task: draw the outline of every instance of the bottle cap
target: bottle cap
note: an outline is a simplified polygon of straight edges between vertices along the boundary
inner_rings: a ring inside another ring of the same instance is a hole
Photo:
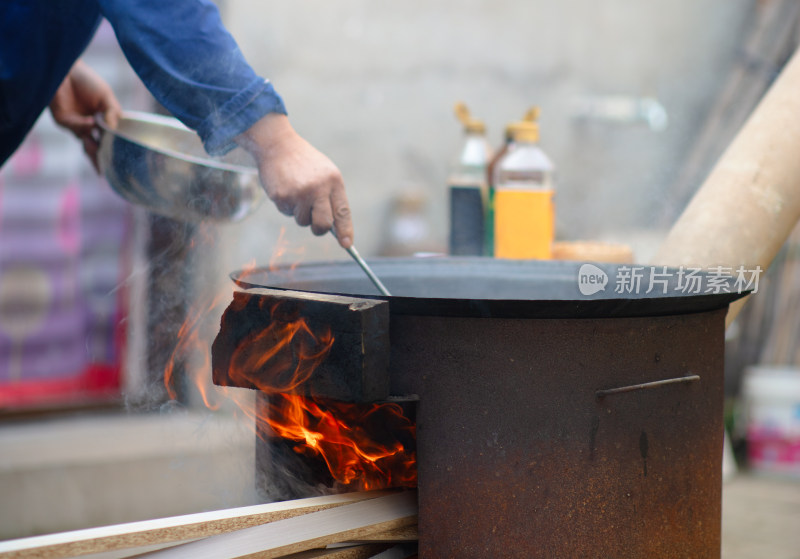
[[[537,142],[539,139],[539,128],[537,123],[533,122],[527,122],[519,121],[514,127],[512,133],[512,139],[516,142]]]
[[[485,133],[486,129],[484,122],[480,120],[472,118],[465,103],[461,102],[456,102],[454,109],[455,113],[458,119],[462,124],[466,132],[480,133],[481,134]]]
[[[515,141],[532,142],[537,142],[539,138],[539,130],[537,121],[539,116],[539,107],[533,106],[528,110],[520,121],[509,123],[506,127],[505,132],[507,137]]]

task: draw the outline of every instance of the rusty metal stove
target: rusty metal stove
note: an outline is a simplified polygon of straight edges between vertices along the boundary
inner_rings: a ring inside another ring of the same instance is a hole
[[[373,267],[395,296],[383,299],[351,263],[321,263],[234,275],[241,288],[225,315],[213,352],[214,381],[219,385],[254,386],[229,374],[231,355],[250,330],[287,315],[333,326],[335,340],[327,359],[301,388],[308,393],[350,402],[375,401],[397,396],[416,398],[419,506],[420,557],[603,557],[718,558],[720,553],[724,318],[729,303],[741,296],[737,293],[683,293],[678,274],[668,274],[668,284],[655,284],[649,294],[646,276],[640,294],[616,293],[613,279],[626,272],[619,267],[598,265],[610,280],[605,290],[586,296],[579,291],[580,264],[561,262],[524,262],[465,258],[377,260]],[[259,455],[275,457],[275,449]]]

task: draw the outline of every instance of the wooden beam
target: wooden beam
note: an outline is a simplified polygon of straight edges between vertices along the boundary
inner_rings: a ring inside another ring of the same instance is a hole
[[[389,492],[353,492],[348,494],[325,496],[179,516],[25,538],[0,542],[0,559],[19,559],[23,558],[50,559],[79,556],[95,553],[197,539],[291,518],[390,494]]]
[[[234,299],[222,316],[220,330],[212,346],[213,382],[218,385],[260,389],[265,392],[287,392],[351,402],[366,402],[386,399],[389,394],[389,312],[388,301],[276,289],[254,288],[234,293]],[[322,338],[330,334],[334,343],[318,359],[301,363],[302,344],[310,341],[311,335],[302,331],[288,344],[281,344],[287,336],[285,326],[303,321],[314,336]],[[302,369],[313,364],[313,371],[302,385],[287,390],[288,381],[298,367]]]
[[[687,202],[713,164],[720,156],[752,111],[774,78],[774,72],[780,68],[788,54],[792,52],[796,45],[795,31],[800,7],[795,0],[772,0],[768,2],[760,2],[754,8],[755,16],[749,19],[751,29],[737,51],[737,59],[725,84],[715,99],[703,126],[697,134],[676,181],[666,193],[666,202],[662,206],[661,222],[671,223],[675,221],[677,214]]]
[[[800,193],[797,186],[800,182],[800,104],[800,49],[798,49],[722,156],[671,230],[653,260],[654,264],[705,268],[721,266],[731,268],[735,278],[739,266],[746,270],[766,270],[800,219]],[[729,326],[744,303],[745,299],[732,303],[726,319]]]
[[[338,542],[363,538],[371,534],[415,524],[417,520],[417,491],[405,491],[400,493],[347,505],[220,535],[144,555],[150,559],[221,559],[250,558],[269,559],[282,557],[288,554],[319,548]]]

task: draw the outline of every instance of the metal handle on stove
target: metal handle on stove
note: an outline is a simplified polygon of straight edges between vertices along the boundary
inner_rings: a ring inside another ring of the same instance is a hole
[[[700,375],[688,375],[680,377],[644,383],[596,391],[596,398],[601,399],[607,396],[648,389],[657,388],[668,385],[683,383],[689,383],[699,381]]]

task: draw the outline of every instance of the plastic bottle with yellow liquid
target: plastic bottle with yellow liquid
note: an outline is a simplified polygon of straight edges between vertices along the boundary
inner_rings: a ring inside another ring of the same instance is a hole
[[[488,193],[486,169],[493,151],[486,138],[486,128],[483,122],[471,117],[467,108],[463,103],[457,103],[455,107],[456,115],[464,127],[464,140],[457,160],[448,178],[450,215],[449,251],[451,255],[482,255],[484,250],[485,226],[485,210]]]
[[[538,107],[531,107],[525,114],[521,121],[515,121],[507,124],[504,133],[504,142],[498,150],[494,153],[487,166],[487,171],[488,197],[487,202],[485,232],[486,232],[484,253],[488,256],[494,256],[494,172],[497,164],[507,152],[509,147],[513,141],[513,134],[514,130],[517,126],[526,122],[534,122],[538,117],[539,110]]]
[[[493,173],[494,253],[495,258],[524,259],[551,259],[555,227],[554,188],[554,164],[538,145],[539,131],[537,122],[520,121],[512,129],[512,140],[503,156],[497,163]]]

